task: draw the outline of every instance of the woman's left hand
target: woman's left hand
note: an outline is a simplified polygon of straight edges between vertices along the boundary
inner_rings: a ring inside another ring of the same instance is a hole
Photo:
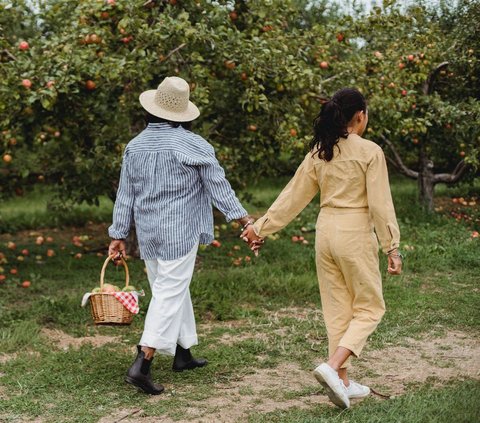
[[[392,275],[400,275],[402,271],[402,260],[401,255],[396,252],[397,253],[388,255],[388,273]]]

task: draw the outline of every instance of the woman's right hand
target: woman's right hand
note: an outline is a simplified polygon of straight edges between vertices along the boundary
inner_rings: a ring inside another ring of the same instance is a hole
[[[250,249],[254,252],[255,256],[258,256],[259,250],[263,244],[265,240],[261,237],[257,236],[254,229],[252,225],[250,223],[244,230],[240,236],[241,240],[242,239],[249,244]]]
[[[401,255],[397,252],[399,251],[395,251],[388,255],[388,273],[392,275],[400,275],[402,271],[402,260]]]

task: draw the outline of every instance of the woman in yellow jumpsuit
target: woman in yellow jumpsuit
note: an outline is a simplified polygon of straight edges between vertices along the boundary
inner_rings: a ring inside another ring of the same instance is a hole
[[[400,235],[390,190],[386,162],[382,149],[376,144],[361,137],[369,120],[365,98],[358,90],[346,88],[339,91],[324,105],[314,122],[314,135],[309,152],[291,180],[264,216],[251,225],[247,225],[242,235],[254,251],[258,249],[266,236],[282,229],[300,213],[320,190],[320,211],[316,225],[316,263],[323,311],[329,342],[329,360],[316,368],[313,374],[325,388],[332,402],[343,408],[349,408],[351,398],[363,398],[371,392],[369,388],[348,379],[347,370],[351,355],[359,357],[369,335],[375,330],[385,311],[378,254],[379,242],[384,253],[388,255],[388,271],[392,274],[401,274],[402,261],[398,251]]]

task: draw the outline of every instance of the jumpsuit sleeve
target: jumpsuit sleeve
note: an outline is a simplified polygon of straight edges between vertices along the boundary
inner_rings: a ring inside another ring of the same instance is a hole
[[[124,156],[121,169],[120,180],[113,212],[113,222],[108,231],[110,237],[114,239],[125,239],[129,234],[133,219],[133,210],[135,197],[133,183],[132,183],[129,171],[129,160],[127,152]]]
[[[381,148],[378,148],[368,165],[366,173],[366,186],[369,210],[372,217],[376,233],[380,243],[383,252],[386,253],[391,250],[399,247],[400,239],[400,233],[396,217],[389,184],[388,172],[385,157]]]
[[[253,226],[255,231],[258,236],[265,237],[282,229],[298,215],[310,202],[319,190],[319,185],[315,170],[314,163],[311,153],[308,153],[302,163],[297,170],[294,176],[283,190],[264,216],[258,219]]]

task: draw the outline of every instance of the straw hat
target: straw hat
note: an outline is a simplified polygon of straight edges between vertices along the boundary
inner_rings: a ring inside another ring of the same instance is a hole
[[[152,115],[168,120],[176,122],[187,122],[196,119],[200,114],[198,109],[189,99],[190,89],[188,84],[184,79],[177,77],[166,77],[160,84],[156,90],[148,90],[140,94],[139,100],[143,108]]]

